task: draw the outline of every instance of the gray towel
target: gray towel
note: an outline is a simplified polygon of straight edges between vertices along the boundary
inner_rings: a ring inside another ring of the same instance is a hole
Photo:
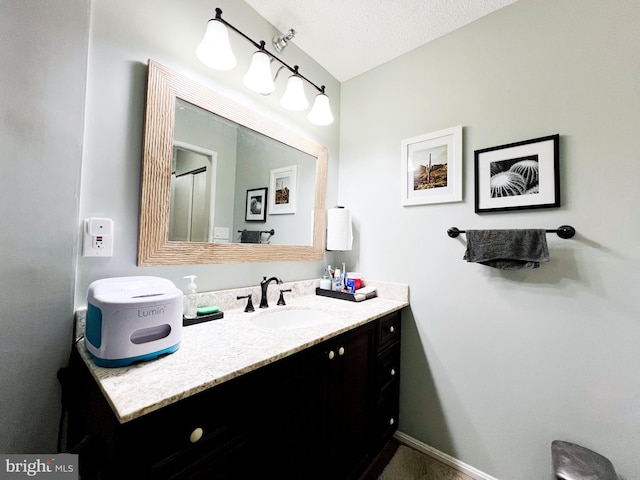
[[[245,229],[241,233],[241,240],[240,238],[241,243],[261,243],[261,232],[259,231],[250,231]]]
[[[516,229],[512,230],[466,230],[467,244],[467,249],[463,258],[469,262],[474,262],[500,269],[510,270],[515,269],[538,268],[541,262],[549,262],[549,254],[546,239],[546,233],[544,229]]]

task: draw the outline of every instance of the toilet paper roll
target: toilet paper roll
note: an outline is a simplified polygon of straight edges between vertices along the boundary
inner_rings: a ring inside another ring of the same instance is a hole
[[[350,211],[344,208],[332,208],[327,210],[327,239],[326,250],[351,250],[353,240],[351,216]]]

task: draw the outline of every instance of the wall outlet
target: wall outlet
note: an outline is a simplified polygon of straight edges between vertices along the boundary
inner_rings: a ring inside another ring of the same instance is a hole
[[[112,219],[92,217],[84,220],[83,237],[83,257],[113,257],[113,242],[114,224]]]

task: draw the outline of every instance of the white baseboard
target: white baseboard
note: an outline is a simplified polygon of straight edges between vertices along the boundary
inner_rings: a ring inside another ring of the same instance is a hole
[[[400,442],[417,450],[477,480],[499,480],[494,477],[483,472],[451,456],[417,440],[410,436],[399,431],[394,432],[394,438]]]

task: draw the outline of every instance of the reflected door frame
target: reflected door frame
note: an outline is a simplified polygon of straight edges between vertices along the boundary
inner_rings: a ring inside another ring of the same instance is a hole
[[[179,149],[199,154],[205,156],[208,160],[209,177],[208,181],[210,185],[209,198],[209,215],[207,229],[207,238],[205,241],[210,242],[214,242],[214,227],[215,205],[216,186],[217,174],[217,152],[195,145],[183,141],[173,140],[174,159],[176,149]],[[172,198],[173,196],[173,185],[172,187]]]

